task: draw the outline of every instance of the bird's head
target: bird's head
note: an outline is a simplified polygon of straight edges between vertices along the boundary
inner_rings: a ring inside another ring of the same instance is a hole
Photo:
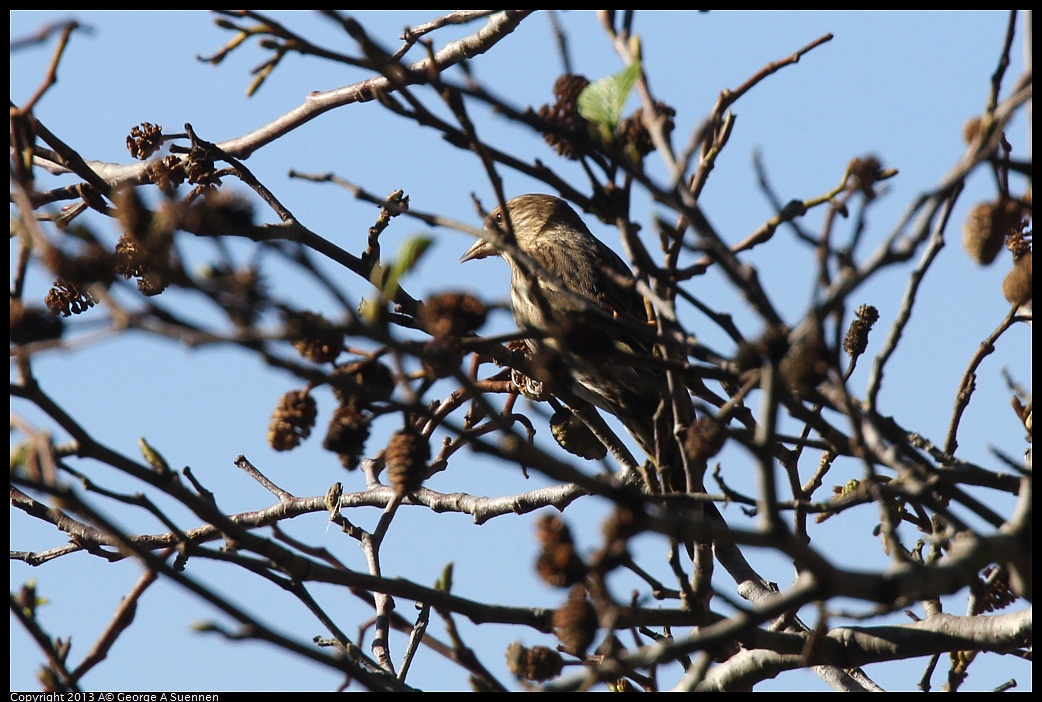
[[[546,236],[547,223],[567,224],[580,231],[588,231],[581,219],[565,201],[557,197],[544,194],[524,194],[509,200],[505,206],[498,206],[489,213],[484,222],[484,228],[491,238],[516,245],[522,252],[532,253],[540,237]],[[502,251],[489,241],[482,239],[470,247],[461,258],[461,262],[501,255]]]

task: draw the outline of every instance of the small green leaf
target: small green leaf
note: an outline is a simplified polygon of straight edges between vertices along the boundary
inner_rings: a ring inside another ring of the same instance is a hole
[[[444,568],[439,578],[434,584],[434,588],[439,591],[447,592],[451,592],[453,578],[454,562],[449,562]]]
[[[434,241],[430,236],[416,235],[405,240],[400,247],[397,259],[391,265],[383,286],[383,293],[386,298],[392,298],[397,291],[400,279],[408,272],[413,269]]]
[[[26,468],[32,454],[30,445],[27,441],[15,445],[10,454],[10,471],[13,473],[18,470]]]
[[[397,258],[388,265],[378,263],[373,266],[370,276],[370,282],[381,292],[378,299],[364,298],[359,305],[359,315],[370,324],[375,324],[382,318],[386,300],[393,299],[398,290],[400,280],[414,268],[433,243],[431,236],[415,235],[405,240],[400,247]]]
[[[376,325],[383,318],[384,306],[381,300],[375,300],[367,297],[362,299],[359,305],[358,312],[360,317],[369,325]]]
[[[162,455],[155,449],[142,437],[139,440],[139,447],[144,458],[155,471],[162,475],[167,475],[170,471],[169,465]]]
[[[635,61],[616,75],[603,78],[587,86],[579,96],[577,103],[580,114],[589,121],[608,128],[610,132],[614,130],[620,119],[623,107],[640,73],[641,69],[639,61]]]

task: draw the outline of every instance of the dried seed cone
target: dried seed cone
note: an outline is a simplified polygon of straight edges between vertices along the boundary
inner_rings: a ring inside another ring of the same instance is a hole
[[[349,470],[355,469],[369,434],[371,418],[368,414],[350,405],[342,405],[335,410],[331,419],[323,443],[323,449],[339,454],[342,464]]]
[[[299,445],[301,441],[309,436],[314,425],[317,413],[317,406],[315,401],[306,390],[288,392],[284,394],[274,412],[269,426],[268,437],[269,444],[277,451],[288,451]]]
[[[607,451],[604,445],[582,421],[566,408],[561,408],[554,413],[550,421],[551,434],[560,446],[572,454],[588,460],[600,460],[606,456]]]
[[[963,246],[970,258],[980,265],[988,265],[993,261],[1005,242],[1006,237],[1020,230],[1021,205],[1011,198],[994,202],[979,202],[969,213],[963,227]]]
[[[25,344],[33,342],[61,338],[64,324],[60,317],[50,311],[37,307],[25,306],[21,300],[11,298],[10,303],[10,341],[14,344]]]
[[[458,371],[464,355],[464,351],[459,338],[451,335],[444,337],[437,337],[424,344],[421,360],[421,365],[426,376],[433,380],[449,377]]]
[[[154,296],[163,292],[169,285],[169,277],[165,272],[157,270],[145,272],[137,281],[137,285],[141,293],[148,297]]]
[[[80,251],[75,253],[55,247],[50,248],[42,252],[41,259],[45,267],[53,273],[56,279],[72,287],[86,290],[96,283],[106,288],[111,285],[117,264],[117,256],[96,244],[89,244]]]
[[[115,247],[115,268],[117,273],[127,278],[143,275],[144,272],[150,269],[150,260],[144,248],[134,235],[128,232],[122,235]]]
[[[427,438],[410,427],[393,434],[385,452],[385,459],[390,481],[399,493],[409,493],[419,488],[427,475],[427,462],[430,457],[430,448]]]
[[[684,444],[684,449],[690,461],[694,464],[704,466],[710,458],[716,455],[722,448],[727,437],[725,430],[713,417],[703,416],[694,421],[687,429]]]
[[[66,317],[79,313],[92,307],[87,298],[79,298],[79,290],[70,290],[60,279],[55,281],[55,285],[48,292],[44,300],[47,307],[52,313]]]
[[[566,132],[584,133],[587,128],[587,122],[579,112],[577,104],[578,97],[589,84],[589,80],[583,76],[572,74],[563,74],[556,80],[553,91],[557,101],[553,106],[543,105],[538,111],[538,115]],[[570,139],[557,133],[545,132],[544,137],[545,141],[564,157],[576,161],[582,154],[581,147],[577,147]]]
[[[221,264],[207,267],[203,270],[201,278],[206,290],[221,307],[236,326],[244,327],[253,325],[268,305],[268,292],[260,271],[253,267],[235,268]]]
[[[330,383],[334,393],[341,405],[349,405],[360,408],[368,407],[372,402],[382,402],[390,399],[394,391],[395,383],[391,370],[384,364],[375,360],[360,360],[336,367],[332,372]]]
[[[848,165],[848,169],[851,179],[851,186],[860,190],[867,200],[872,200],[876,195],[874,187],[882,176],[882,164],[876,157],[867,157],[865,158],[854,158]]]
[[[1015,259],[1013,267],[1003,280],[1002,291],[1005,298],[1012,304],[1021,307],[1028,305],[1032,302],[1032,253],[1029,251]]]
[[[79,314],[93,307],[96,303],[89,290],[80,288],[69,281],[60,278],[54,281],[54,286],[48,291],[44,301],[49,310],[55,314],[65,317],[75,314]]]
[[[528,649],[518,642],[514,642],[507,648],[507,658],[508,668],[517,678],[538,682],[542,682],[556,677],[561,673],[564,664],[562,656],[556,651],[544,646],[536,646]]]
[[[139,290],[147,296],[158,295],[168,287],[174,274],[173,267],[173,234],[168,222],[147,208],[134,188],[128,188],[118,192],[115,199],[117,217],[125,230],[115,247],[113,256],[115,272],[127,279],[136,278]]]
[[[861,305],[857,311],[856,316],[849,327],[843,343],[844,350],[850,357],[858,357],[867,349],[868,337],[869,333],[879,316],[877,309],[870,305]]]
[[[609,552],[620,553],[626,550],[627,541],[642,531],[643,514],[634,511],[628,507],[618,506],[602,525],[602,532]]]
[[[154,184],[166,193],[173,192],[186,179],[185,168],[177,156],[169,155],[161,160],[154,160],[146,165],[146,171]]]
[[[576,552],[570,530],[564,521],[555,515],[542,517],[537,526],[537,535],[542,547],[536,562],[536,569],[542,579],[552,586],[564,588],[582,582],[588,569]]]
[[[972,143],[978,136],[980,132],[981,121],[979,117],[972,117],[965,122],[962,129],[962,135],[964,142],[968,145]]]
[[[287,335],[294,348],[305,358],[311,362],[320,364],[334,361],[342,350],[344,334],[320,314],[306,311],[290,313],[286,321]]]
[[[553,613],[553,624],[558,638],[566,650],[574,655],[582,657],[593,643],[598,627],[598,621],[596,610],[586,597],[586,589],[581,585],[575,585],[569,593],[567,602]]]
[[[643,118],[644,111],[643,107],[637,109],[632,115],[620,122],[616,129],[617,139],[632,155],[631,162],[635,163],[653,151],[655,146]],[[656,112],[666,119],[663,128],[664,136],[668,137],[674,128],[675,109],[660,101],[655,104]]]
[[[162,144],[163,132],[162,126],[143,121],[142,125],[134,126],[126,140],[128,150],[134,159],[145,160],[161,148]]]
[[[474,332],[484,324],[487,316],[487,308],[479,299],[469,293],[457,292],[448,292],[431,296],[422,306],[418,315],[421,326],[437,339],[449,336],[460,336]]]
[[[790,348],[780,363],[780,373],[789,388],[797,397],[807,400],[817,400],[816,392],[818,384],[825,380],[828,367],[828,347],[817,330],[801,338]]]
[[[1018,597],[1012,592],[1009,572],[1005,567],[992,565],[985,568],[976,584],[971,586],[978,600],[978,610],[982,612],[991,612],[1004,609],[1012,604]],[[998,567],[1002,569],[997,575],[993,575]]]

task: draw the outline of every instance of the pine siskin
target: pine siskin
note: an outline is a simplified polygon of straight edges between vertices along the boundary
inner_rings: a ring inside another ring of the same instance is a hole
[[[640,359],[651,360],[650,332],[641,335],[639,326],[647,326],[648,317],[642,295],[635,289],[635,277],[621,258],[591,233],[583,221],[564,200],[543,193],[517,196],[489,214],[484,227],[499,243],[497,247],[484,240],[477,241],[461,258],[462,262],[501,254],[511,267],[511,300],[514,319],[521,330],[534,334],[530,344],[536,364],[545,370],[551,388],[563,389],[618,418],[648,456],[655,458],[655,417],[661,402],[669,402],[664,372]]]

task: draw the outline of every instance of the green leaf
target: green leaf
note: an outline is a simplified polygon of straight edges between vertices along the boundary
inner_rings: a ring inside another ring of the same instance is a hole
[[[387,298],[392,298],[397,291],[400,279],[408,272],[413,269],[434,241],[430,236],[416,235],[405,240],[400,247],[397,259],[391,265],[382,289],[383,295]]]
[[[580,114],[587,120],[614,131],[620,119],[623,107],[641,71],[640,62],[635,61],[616,75],[603,78],[587,86],[579,96],[577,103]]]
[[[139,448],[144,458],[155,471],[162,475],[166,475],[171,471],[165,458],[142,437],[139,440]]]
[[[434,589],[445,592],[451,592],[453,581],[454,562],[450,562],[444,567],[440,576],[434,585]]]
[[[11,473],[26,468],[28,464],[31,454],[30,445],[27,441],[15,445],[10,454],[10,469]]]
[[[358,312],[359,316],[369,325],[375,325],[381,321],[385,307],[381,300],[374,300],[367,297],[362,299],[359,305]]]
[[[368,324],[375,324],[381,319],[386,306],[385,301],[393,298],[397,292],[400,280],[414,268],[433,243],[433,238],[422,235],[415,235],[405,240],[400,247],[397,258],[387,266],[379,263],[373,266],[370,276],[370,282],[381,292],[378,299],[363,298],[359,306],[359,314]]]

